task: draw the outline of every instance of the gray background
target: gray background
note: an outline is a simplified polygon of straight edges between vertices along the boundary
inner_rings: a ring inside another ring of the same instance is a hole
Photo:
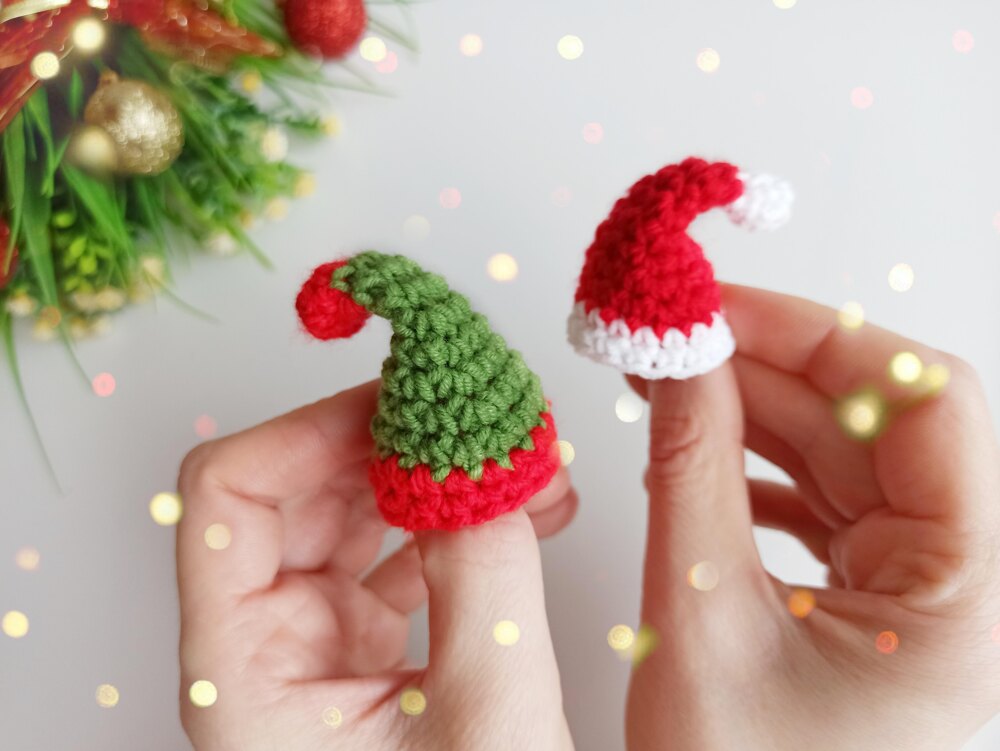
[[[578,360],[563,343],[563,330],[583,249],[614,198],[642,173],[692,153],[728,159],[793,180],[799,197],[793,223],[775,235],[746,236],[717,215],[701,220],[695,231],[724,279],[797,293],[836,306],[858,299],[873,321],[962,355],[980,368],[995,412],[1000,403],[998,182],[1000,7],[994,2],[826,2],[802,0],[791,10],[777,10],[770,0],[655,2],[434,1],[415,9],[423,51],[380,79],[397,94],[392,99],[340,94],[332,103],[346,126],[339,140],[294,148],[293,157],[317,171],[319,194],[294,205],[287,221],[261,225],[255,235],[277,266],[269,273],[249,259],[200,258],[177,272],[182,297],[219,318],[208,324],[163,301],[120,315],[110,336],[77,348],[88,373],[113,372],[119,386],[111,399],[94,398],[59,346],[36,344],[22,331],[19,346],[30,399],[66,493],[55,492],[6,374],[0,374],[0,479],[0,611],[19,608],[31,616],[31,634],[17,641],[0,636],[0,745],[12,749],[179,749],[187,746],[176,716],[176,615],[172,531],[152,524],[146,506],[154,492],[172,488],[179,459],[197,441],[192,422],[205,412],[227,433],[376,375],[387,346],[387,329],[378,326],[337,347],[311,344],[297,329],[291,302],[306,269],[333,256],[371,246],[410,254],[466,292],[543,377],[563,433],[578,449],[573,471],[583,498],[578,519],[562,536],[543,545],[549,608],[572,724],[581,750],[618,750],[627,668],[604,643],[610,625],[636,622],[644,517],[642,485],[646,421],[622,425],[613,410],[624,385],[614,372]],[[789,580],[816,583],[823,572],[797,545],[774,533],[759,535],[768,568]],[[489,256],[512,253],[521,265],[517,281],[498,285],[484,271]],[[887,271],[899,261],[913,265],[917,283],[903,295],[888,288]],[[556,41],[571,32],[586,43],[583,58],[569,63],[556,54]],[[14,552],[24,544],[41,550],[41,569],[30,574],[14,568]],[[711,76],[697,69],[694,58],[704,46],[719,50],[722,66]],[[100,710],[93,692],[104,681],[121,689],[118,708]],[[457,42],[467,31],[481,34],[486,48],[478,58],[462,57]],[[427,217],[431,231],[423,241],[406,236],[403,222],[414,213]],[[968,749],[995,749],[1000,742],[1000,723],[993,723]],[[452,185],[463,194],[459,209],[443,210],[437,194]],[[875,102],[867,111],[852,107],[850,91],[869,86]],[[960,55],[951,43],[958,28],[974,34],[975,49]],[[585,144],[580,131],[588,121],[604,125],[603,143]],[[562,186],[573,194],[569,206],[554,206],[550,194]],[[423,623],[414,632],[414,653],[421,653]]]

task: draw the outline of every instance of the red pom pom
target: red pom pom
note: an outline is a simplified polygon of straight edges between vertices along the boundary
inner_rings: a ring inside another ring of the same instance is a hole
[[[11,256],[8,264],[8,258],[7,253],[10,240],[10,228],[3,219],[0,219],[0,289],[3,289],[14,275],[17,269],[18,257],[18,251],[15,246],[12,250]]]
[[[301,51],[329,59],[340,58],[348,54],[358,42],[367,25],[367,18],[363,0],[286,0],[284,11],[285,23],[290,38]]]
[[[296,308],[302,324],[311,335],[318,339],[325,340],[350,337],[362,329],[370,314],[365,308],[358,304],[347,294],[330,286],[333,273],[336,269],[346,264],[346,259],[319,265],[303,285],[296,299]]]

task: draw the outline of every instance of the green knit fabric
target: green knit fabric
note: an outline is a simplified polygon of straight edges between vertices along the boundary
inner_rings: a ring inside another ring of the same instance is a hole
[[[514,448],[534,449],[529,431],[545,423],[539,415],[547,410],[539,378],[527,367],[519,353],[508,349],[503,338],[492,331],[485,317],[472,311],[466,298],[450,290],[442,277],[426,272],[410,259],[368,251],[355,256],[334,272],[331,287],[345,292],[371,313],[390,320],[393,330],[389,356],[383,364],[381,392],[372,430],[380,457],[398,455],[400,466],[408,469],[423,463],[431,468],[433,479],[441,482],[453,468],[460,467],[478,481],[486,459],[495,459],[500,465],[511,469],[509,454]]]

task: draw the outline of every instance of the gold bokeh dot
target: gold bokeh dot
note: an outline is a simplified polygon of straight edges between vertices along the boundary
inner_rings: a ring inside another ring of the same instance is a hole
[[[495,625],[493,629],[493,637],[497,644],[504,646],[511,646],[517,643],[520,638],[520,631],[519,627],[515,622],[508,620],[502,620]]]
[[[877,393],[873,391],[863,391],[848,396],[840,400],[836,406],[836,413],[838,421],[845,432],[854,439],[865,441],[875,438],[881,431],[885,424],[887,416],[887,407],[883,398]]]
[[[84,52],[93,52],[101,48],[104,44],[106,36],[106,32],[103,24],[95,18],[84,18],[77,23],[74,28],[72,34],[72,38],[75,48]]]
[[[150,513],[154,521],[161,526],[169,526],[176,525],[181,518],[183,511],[183,504],[179,494],[171,492],[162,492],[155,495],[150,502],[149,507]]]
[[[211,681],[205,680],[198,680],[191,685],[189,691],[189,697],[191,702],[195,707],[202,708],[208,708],[215,704],[218,698],[218,691],[215,685]]]
[[[633,423],[639,420],[643,415],[645,408],[644,400],[632,391],[628,391],[621,394],[617,399],[615,405],[615,414],[620,421],[626,423]]]
[[[865,321],[865,315],[863,307],[859,302],[853,301],[849,301],[842,306],[838,313],[838,320],[841,326],[848,330],[856,330],[862,327]]]
[[[632,656],[632,660],[633,666],[638,666],[655,650],[659,643],[659,636],[655,629],[647,624],[642,624],[636,634]]]
[[[29,546],[24,546],[16,551],[15,556],[15,563],[17,567],[25,571],[34,571],[38,569],[40,562],[40,553],[36,548]]]
[[[431,227],[429,220],[423,215],[414,214],[408,217],[403,224],[403,230],[408,239],[415,240],[421,240],[425,239],[430,235]]]
[[[400,707],[402,712],[409,716],[416,716],[420,715],[426,710],[427,704],[427,699],[421,690],[415,687],[411,687],[404,690],[400,696]]]
[[[796,589],[789,595],[787,603],[789,611],[792,615],[803,620],[814,610],[816,603],[815,595],[811,591],[804,589]]]
[[[635,634],[632,628],[623,624],[619,624],[612,627],[609,631],[607,637],[607,642],[610,647],[617,652],[623,652],[631,649],[635,641]]]
[[[895,632],[886,630],[880,633],[876,639],[876,649],[883,654],[892,654],[897,651],[900,641],[898,636]]]
[[[38,54],[32,60],[30,67],[31,73],[37,78],[41,80],[46,80],[51,79],[58,75],[60,68],[60,62],[58,56],[51,52],[46,51]]]
[[[490,277],[499,282],[506,282],[514,280],[518,274],[518,265],[516,259],[510,255],[505,253],[501,253],[492,256],[489,260],[487,266],[487,270]]]
[[[232,538],[231,530],[228,526],[222,523],[213,523],[205,530],[204,537],[207,546],[213,550],[224,550],[230,545]]]
[[[798,0],[773,0],[773,3],[776,8],[784,10],[793,8],[796,4]]]
[[[562,466],[569,466],[575,460],[575,449],[572,443],[566,440],[558,440],[557,445]]]
[[[9,637],[16,639],[24,637],[29,632],[29,620],[25,613],[16,610],[12,610],[5,613],[0,624],[4,633]]]
[[[114,685],[108,684],[102,684],[97,687],[95,695],[96,701],[99,706],[105,708],[113,708],[119,703],[120,697],[119,691]]]
[[[924,370],[924,366],[919,356],[912,352],[899,352],[891,360],[889,366],[889,374],[891,379],[897,383],[906,385],[915,384],[920,380]]]
[[[483,41],[479,34],[469,33],[462,36],[459,43],[460,50],[463,55],[470,57],[478,56],[483,51]]]
[[[337,728],[341,726],[343,722],[343,715],[340,709],[334,706],[330,706],[324,710],[322,717],[323,723],[332,728]]]
[[[369,62],[376,63],[380,62],[386,58],[388,51],[385,43],[381,38],[374,36],[370,36],[363,39],[359,46],[359,51],[362,58]]]
[[[888,282],[891,289],[898,292],[905,292],[909,290],[913,287],[915,279],[915,273],[913,269],[909,264],[903,263],[899,263],[890,270],[888,276]]]
[[[719,54],[715,49],[709,48],[705,48],[700,50],[696,58],[697,67],[703,72],[708,73],[713,73],[717,71],[721,63],[721,58]]]
[[[696,590],[705,592],[713,590],[718,586],[720,579],[720,574],[716,565],[710,561],[702,561],[693,565],[687,572],[687,580],[689,585]]]
[[[581,38],[575,35],[565,35],[557,41],[557,49],[558,53],[563,59],[572,61],[578,59],[583,54],[584,48]]]
[[[929,391],[936,392],[945,388],[949,382],[951,377],[950,369],[946,365],[939,363],[935,363],[924,368],[922,375],[922,382]]]

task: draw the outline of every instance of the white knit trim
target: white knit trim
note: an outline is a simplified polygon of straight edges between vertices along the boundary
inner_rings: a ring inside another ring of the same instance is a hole
[[[740,172],[737,177],[744,183],[744,191],[738,199],[724,207],[732,223],[750,230],[775,230],[789,221],[795,192],[787,181],[769,174],[751,174]]]
[[[624,320],[614,320],[609,324],[604,322],[596,308],[587,313],[583,302],[575,304],[568,322],[568,339],[577,352],[598,362],[612,365],[622,371],[649,379],[685,379],[711,371],[727,360],[735,351],[735,341],[722,313],[713,313],[711,325],[695,323],[689,337],[678,329],[672,328],[658,338],[652,328],[645,325],[632,333]]]

